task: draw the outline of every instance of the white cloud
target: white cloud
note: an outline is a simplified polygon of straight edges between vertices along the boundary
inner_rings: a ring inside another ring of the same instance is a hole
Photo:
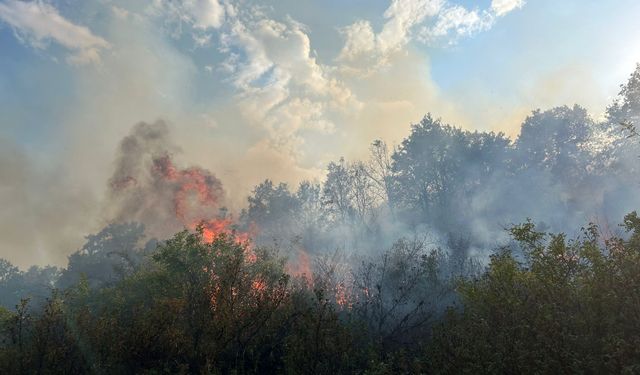
[[[356,118],[364,104],[354,94],[362,84],[349,81],[354,77],[373,74],[383,66],[389,66],[407,53],[405,47],[415,39],[422,40],[472,34],[489,27],[494,16],[490,11],[468,10],[464,7],[450,4],[447,0],[391,0],[383,15],[384,21],[377,31],[369,20],[360,20],[340,30],[346,40],[334,66],[320,63],[312,49],[307,27],[288,16],[277,20],[270,15],[273,8],[242,2],[232,4],[228,1],[183,1],[156,0],[150,10],[175,27],[174,33],[191,32],[198,47],[208,45],[216,38],[218,51],[227,58],[216,66],[215,73],[223,76],[235,91],[235,102],[244,123],[264,131],[269,142],[263,143],[295,157],[304,150],[304,139],[311,132],[326,134],[337,133],[345,130],[336,126],[347,118]]]
[[[370,23],[364,20],[360,20],[342,29],[342,33],[345,37],[345,44],[340,54],[339,59],[346,60],[350,60],[365,52],[373,51],[375,48],[375,40],[376,36]]]
[[[458,36],[470,35],[488,29],[493,25],[494,17],[490,12],[480,12],[476,10],[471,11],[461,6],[452,6],[443,10],[438,16],[435,23],[432,27],[424,27],[419,35],[422,41],[428,41],[443,37],[448,35],[452,35],[454,39]]]
[[[356,92],[364,98],[375,96],[367,92],[367,84],[351,80],[366,73],[371,79],[383,65],[389,69],[407,53],[405,47],[415,39],[426,41],[433,39],[469,35],[489,28],[496,17],[491,10],[472,10],[440,0],[392,0],[384,13],[384,21],[377,33],[369,20],[360,20],[340,30],[345,38],[345,43],[334,65],[325,65],[319,62],[312,48],[307,27],[287,16],[284,21],[272,19],[267,8],[255,6],[228,8],[224,23],[219,29],[219,51],[228,57],[218,67],[217,72],[227,77],[227,81],[235,88],[237,108],[246,123],[265,132],[266,139],[261,139],[263,147],[270,147],[295,161],[304,158],[305,140],[311,132],[345,138],[358,127],[352,122],[361,122],[361,110],[368,104],[358,99]],[[436,94],[412,88],[411,98],[430,96],[422,102],[439,103]],[[377,102],[380,108],[386,108],[388,100],[381,98]],[[351,127],[336,125],[351,122]],[[364,126],[356,132],[367,132]]]
[[[182,31],[182,24],[185,23],[199,31],[206,31],[212,29],[219,29],[224,23],[227,11],[224,5],[217,0],[180,0],[176,1],[170,0],[154,0],[149,10],[153,14],[159,15],[166,18],[168,22],[177,25],[175,33],[179,35]],[[228,8],[232,11],[233,9],[229,4]]]
[[[367,54],[372,55],[378,66],[385,63],[388,55],[405,46],[410,40],[411,29],[422,22],[427,18],[438,14],[444,4],[442,0],[394,0],[384,13],[385,23],[379,34],[375,34],[369,21],[361,20],[341,30],[345,38],[345,44],[338,57],[338,61],[346,62],[366,58]]]
[[[525,5],[525,0],[492,0],[491,4],[491,8],[494,13],[498,16],[502,16],[512,11]]]
[[[223,6],[216,0],[188,0],[184,2],[184,7],[191,16],[193,21],[194,27],[202,29],[213,28],[219,28],[222,24],[224,20],[225,11]]]
[[[107,41],[95,35],[87,28],[73,23],[62,17],[54,7],[48,4],[40,2],[29,2],[13,0],[9,0],[0,4],[0,19],[12,27],[20,39],[36,48],[45,49],[47,41],[52,41],[72,51],[66,60],[70,63],[77,64],[95,63],[100,61],[100,51],[111,47]]]
[[[409,40],[410,32],[413,27],[423,22],[428,17],[432,17],[438,14],[443,7],[444,2],[441,0],[393,0],[389,8],[385,11],[384,16],[387,20],[381,32],[377,37],[377,41],[381,50],[386,51],[393,50],[406,44]]]
[[[260,13],[252,12],[248,19],[241,17],[233,19],[228,31],[224,32],[221,37],[221,50],[229,55],[228,59],[221,64],[221,70],[229,74],[232,83],[235,87],[243,115],[250,123],[263,128],[268,132],[271,145],[289,154],[295,154],[299,152],[303,142],[299,134],[303,130],[313,130],[325,133],[333,132],[334,126],[330,119],[331,113],[345,109],[357,107],[357,102],[348,88],[333,76],[331,68],[318,63],[311,49],[311,44],[304,25],[289,19],[284,23],[268,18]]]
[[[428,43],[447,37],[451,38],[451,43],[461,36],[465,36],[489,29],[493,24],[496,18],[524,5],[524,0],[493,0],[489,10],[471,10],[459,5],[451,4],[444,0],[392,0],[384,15],[385,21],[380,32],[376,34],[370,22],[366,20],[360,20],[340,30],[345,39],[345,43],[337,59],[342,64],[341,69],[347,72],[355,72],[361,74],[369,74],[380,67],[388,64],[392,54],[403,49],[415,36],[420,41]],[[414,29],[421,25],[420,31],[416,33]]]
[[[192,36],[194,42],[197,47],[202,47],[206,46],[210,44],[212,38],[212,34],[196,34],[195,32]]]

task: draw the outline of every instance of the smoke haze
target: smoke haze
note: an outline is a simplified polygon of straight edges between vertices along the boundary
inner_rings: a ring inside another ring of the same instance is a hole
[[[337,15],[329,6],[306,6],[293,1],[267,5],[257,2],[212,1],[212,8],[200,9],[191,2],[155,1],[150,4],[125,1],[1,1],[0,6],[0,31],[2,44],[0,94],[2,203],[0,255],[23,267],[33,264],[66,264],[67,256],[82,246],[84,236],[130,214],[132,219],[152,223],[152,218],[169,209],[172,203],[157,204],[161,196],[171,198],[172,185],[154,186],[153,158],[167,155],[180,171],[196,167],[222,181],[225,197],[204,216],[216,215],[223,205],[238,218],[253,188],[266,179],[287,183],[293,192],[301,181],[323,182],[328,164],[344,156],[349,164],[367,159],[371,141],[382,138],[391,150],[410,134],[411,126],[427,113],[466,130],[503,131],[515,140],[529,111],[579,102],[597,123],[640,56],[620,44],[640,37],[633,15],[639,4],[631,2],[615,7],[570,5],[577,17],[568,19],[562,10],[540,4],[513,2],[473,9],[463,4],[421,1],[380,1],[365,8],[355,5]],[[119,145],[140,120],[153,125],[158,118],[166,124],[165,144],[141,141],[145,150],[126,167],[121,164]],[[501,225],[493,222],[521,220],[521,214],[490,221],[488,212],[503,185],[495,175],[496,189],[476,194],[468,205],[482,216],[473,227],[476,235],[485,237]],[[585,28],[580,20],[589,18],[607,26],[614,18],[617,27],[607,33],[596,33],[597,27]],[[116,195],[112,182],[120,182],[118,173],[141,181]],[[539,19],[547,19],[549,38],[535,34]],[[520,197],[523,206],[534,209],[530,215],[545,211],[540,204]],[[152,233],[181,228],[185,223],[165,217],[167,227]],[[579,213],[574,220],[589,221],[591,213]],[[552,182],[537,182],[552,190]],[[573,23],[573,34],[563,32]],[[136,209],[131,202],[144,202]],[[554,65],[546,56],[554,54]],[[604,199],[600,191],[594,201]]]

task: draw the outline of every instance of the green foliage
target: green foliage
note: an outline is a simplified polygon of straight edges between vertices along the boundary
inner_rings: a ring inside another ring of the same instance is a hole
[[[640,272],[640,217],[634,212],[626,216],[622,225],[627,233],[622,237],[603,238],[595,225],[587,226],[580,237],[570,241],[565,235],[544,233],[530,221],[510,228],[515,245],[495,252],[483,273],[475,272],[473,263],[465,263],[438,250],[428,251],[421,242],[400,240],[388,251],[354,269],[352,289],[337,289],[337,266],[329,264],[312,281],[292,278],[284,272],[284,261],[268,249],[252,248],[232,235],[219,235],[210,242],[203,241],[202,231],[180,232],[153,251],[144,265],[112,285],[95,288],[84,275],[74,286],[53,293],[42,305],[34,306],[25,298],[12,311],[0,308],[0,373],[107,373],[286,374],[531,373],[637,373],[640,369]]]
[[[353,326],[339,316],[336,305],[332,304],[325,290],[317,288],[313,290],[302,289],[292,295],[293,314],[289,333],[285,342],[285,365],[286,373],[293,374],[311,373],[318,374],[352,373],[367,366],[367,343],[364,339],[362,330],[358,327]]]
[[[145,250],[138,248],[144,236],[144,228],[141,224],[133,223],[124,223],[122,224],[110,224],[96,234],[87,236],[86,241],[82,248],[69,256],[69,263],[56,283],[57,287],[65,289],[78,283],[82,276],[86,277],[89,287],[96,288],[113,284],[135,271],[142,261]],[[152,246],[154,242],[149,242],[146,251]]]
[[[582,238],[572,241],[566,240],[565,235],[547,235],[538,231],[530,222],[512,228],[511,233],[525,251],[527,261],[520,264],[508,250],[494,255],[485,274],[479,279],[461,281],[458,290],[462,299],[462,310],[450,310],[445,320],[436,331],[427,356],[430,368],[437,373],[635,373],[640,370],[640,327],[636,324],[640,307],[640,249],[638,241],[640,222],[634,213],[625,218],[625,228],[630,232],[629,239],[611,238],[599,239],[595,225],[587,228]]]
[[[640,64],[638,64],[626,83],[620,86],[620,91],[617,98],[614,101],[607,109],[607,115],[611,121],[616,123],[629,121],[637,124],[640,119]]]

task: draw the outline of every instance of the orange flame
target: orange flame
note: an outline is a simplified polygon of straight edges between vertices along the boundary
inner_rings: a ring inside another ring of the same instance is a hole
[[[216,237],[222,234],[232,237],[240,244],[246,245],[246,259],[250,262],[256,262],[256,255],[252,248],[250,239],[253,235],[249,232],[241,232],[234,229],[234,221],[230,218],[221,218],[217,217],[223,195],[223,191],[219,180],[207,170],[196,167],[180,169],[175,166],[169,154],[153,159],[153,170],[156,177],[172,183],[174,187],[173,196],[173,203],[176,217],[190,230],[195,230],[198,226],[202,226],[202,238],[204,242],[210,243],[214,241]]]
[[[257,232],[256,227],[252,226],[246,231],[238,231],[232,218],[225,215],[220,215],[224,196],[221,182],[209,171],[198,167],[180,168],[175,165],[169,152],[153,158],[149,176],[142,178],[127,175],[111,180],[111,188],[115,191],[120,192],[132,188],[139,188],[143,194],[147,188],[151,195],[158,196],[166,201],[156,203],[163,204],[157,212],[161,212],[163,216],[168,212],[169,216],[167,230],[173,230],[182,227],[192,231],[200,229],[203,243],[212,243],[221,235],[227,236],[241,245],[244,252],[244,261],[250,264],[257,262],[258,257],[253,247],[251,239]],[[270,293],[271,287],[261,275],[248,272],[242,282],[247,282],[250,289],[251,297],[257,300]],[[210,306],[214,310],[220,307],[219,296],[227,291],[222,291],[220,276],[216,274],[215,267],[204,266],[201,270],[210,277]],[[233,299],[241,293],[237,286],[230,289]]]
[[[250,263],[255,263],[257,260],[257,256],[254,251],[251,240],[252,233],[248,232],[240,232],[233,229],[233,221],[230,219],[213,219],[215,220],[202,221],[198,224],[202,226],[202,231],[203,242],[210,243],[214,241],[216,237],[222,234],[233,237],[237,243],[245,246],[245,260]],[[198,226],[196,225],[192,225],[192,229]]]
[[[344,283],[339,283],[335,288],[335,295],[336,303],[341,307],[345,309],[350,309],[353,305],[350,294],[348,289]]]
[[[167,155],[154,159],[154,170],[160,177],[177,184],[177,189],[174,193],[173,201],[176,215],[180,220],[187,220],[191,210],[200,212],[202,208],[214,211],[220,205],[220,199],[223,195],[221,184],[211,173],[201,168],[193,167],[181,170],[175,167],[169,155]],[[188,204],[195,193],[197,207],[192,207]],[[210,212],[209,215],[216,213]]]

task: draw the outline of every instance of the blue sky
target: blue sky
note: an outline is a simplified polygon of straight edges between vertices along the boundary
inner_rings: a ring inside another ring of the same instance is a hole
[[[43,257],[42,263],[61,261],[46,250],[47,242],[72,251],[84,234],[100,226],[105,183],[113,167],[114,149],[137,121],[168,120],[183,165],[196,164],[211,169],[224,181],[231,206],[240,206],[251,187],[265,178],[294,183],[306,178],[321,178],[325,164],[342,156],[352,159],[364,156],[370,143],[378,137],[396,145],[408,132],[411,124],[428,112],[462,128],[505,132],[515,138],[522,120],[534,109],[577,103],[586,107],[595,118],[600,117],[640,58],[640,1],[543,0],[352,0],[348,1],[168,0],[133,1],[115,0],[0,0],[0,200],[8,208],[0,218],[0,258],[17,246],[31,249],[24,258]],[[47,221],[55,211],[55,225]]]

